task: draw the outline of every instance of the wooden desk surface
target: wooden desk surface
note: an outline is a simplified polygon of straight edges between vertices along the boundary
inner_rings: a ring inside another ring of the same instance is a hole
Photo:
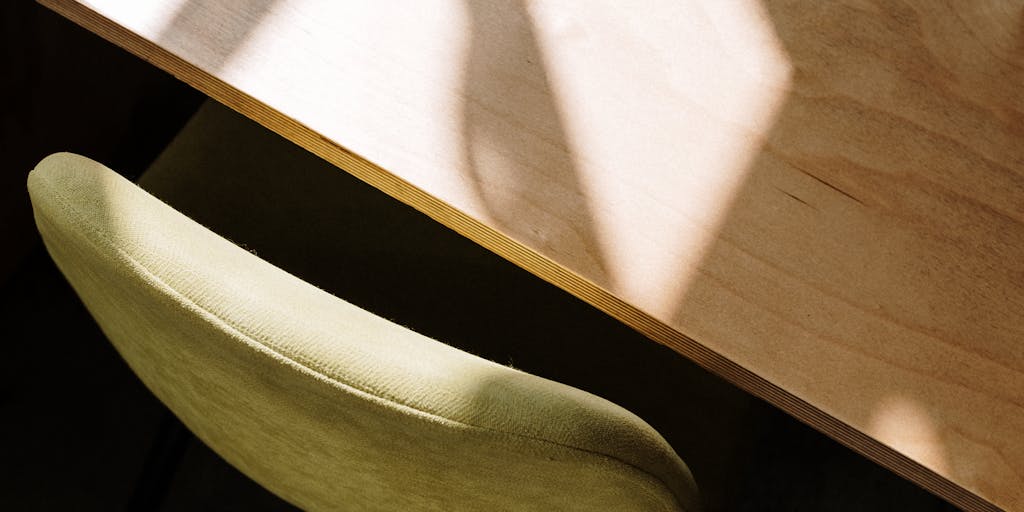
[[[581,298],[906,477],[969,510],[1024,510],[1024,4],[1020,0],[961,2],[672,1],[629,3],[435,1],[393,4],[307,0],[168,0],[159,2],[43,0],[48,6],[474,240]]]

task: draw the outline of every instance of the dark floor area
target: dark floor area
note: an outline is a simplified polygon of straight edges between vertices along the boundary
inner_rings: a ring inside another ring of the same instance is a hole
[[[42,250],[37,250],[2,291],[9,367],[3,374],[2,416],[6,419],[0,432],[8,442],[3,450],[2,501],[6,510],[124,510],[132,498],[165,411],[119,358]],[[681,380],[687,386],[677,392],[675,405],[631,403],[638,401],[604,389],[603,395],[626,405],[660,429],[689,461],[699,478],[705,475],[681,446],[717,446],[730,441],[745,452],[726,463],[736,470],[735,474],[713,474],[719,485],[703,481],[703,487],[715,487],[729,507],[720,510],[940,511],[956,509],[760,402],[751,400],[740,424],[713,431],[723,410],[735,409],[735,404],[704,404],[695,410],[686,395],[722,393],[723,384],[665,353],[644,368],[650,382],[631,382],[624,391]],[[189,438],[180,464],[169,476],[171,481],[160,510],[286,510],[291,508],[232,468],[194,438]],[[695,443],[675,439],[668,428],[677,412],[706,419],[708,438]],[[534,340],[562,334],[542,318],[511,330],[531,333]],[[607,322],[597,321],[595,326],[578,333],[597,337],[603,327],[612,329],[606,338],[633,337]],[[558,365],[549,361],[542,365],[523,359],[513,362],[519,367]],[[617,364],[630,364],[629,357],[607,353],[603,356],[619,358]],[[681,379],[663,374],[681,369],[689,373]],[[542,282],[524,286],[547,287]],[[745,440],[724,436],[750,436]],[[686,383],[687,378],[706,381]],[[589,380],[584,376],[565,380]]]
[[[0,56],[4,65],[0,78],[0,91],[4,100],[0,105],[0,245],[0,282],[5,281],[18,265],[35,247],[36,237],[24,184],[27,173],[44,155],[59,151],[79,152],[97,158],[131,176],[139,175],[201,102],[202,96],[161,71],[29,0],[0,1]]]
[[[4,419],[0,433],[6,441],[2,450],[3,474],[0,478],[0,508],[7,510],[126,510],[133,497],[162,422],[166,420],[166,409],[148,392],[108,342],[40,245],[2,290],[2,314],[9,366],[2,376],[1,413]],[[181,463],[167,475],[169,484],[162,510],[281,510],[289,507],[226,464],[195,438],[187,436]]]
[[[559,290],[508,263],[220,106],[208,105],[141,179],[144,187],[196,219],[270,261],[319,286],[379,314],[468,351],[594,392],[633,410],[661,431],[693,469],[712,510],[951,510],[949,506],[756,399],[749,396]],[[119,509],[133,500],[165,418],[163,409],[116,355],[42,250],[37,249],[3,291],[5,322],[13,331],[14,366],[7,376],[4,417],[20,419],[5,425],[7,439],[19,439],[5,459],[13,462],[11,502],[20,509]],[[195,439],[188,439],[179,465],[168,465],[161,510],[279,509],[288,507],[227,465]]]
[[[215,106],[204,127],[178,139],[142,181],[143,185],[181,210],[275,264],[369,310],[471,352],[585,389],[625,406],[660,430],[691,466],[713,510],[762,511],[944,511],[956,509],[760,401],[749,396],[599,312],[280,139]],[[32,164],[51,152],[71,149],[96,159],[135,179],[147,168],[199,104],[203,97],[166,75],[33,4],[17,3],[2,8],[6,49],[21,63],[13,94],[26,100],[4,112],[3,152],[5,213],[3,237],[19,247],[0,272],[0,309],[8,366],[0,375],[0,435],[7,440],[0,452],[0,510],[287,510],[291,507],[230,467],[194,437],[175,437],[175,423],[113,350],[34,236],[23,181]],[[245,168],[244,183],[237,175],[196,170]],[[334,201],[300,201],[313,195],[339,198]],[[151,484],[151,475],[162,475],[163,487]],[[241,148],[230,140],[250,141]]]

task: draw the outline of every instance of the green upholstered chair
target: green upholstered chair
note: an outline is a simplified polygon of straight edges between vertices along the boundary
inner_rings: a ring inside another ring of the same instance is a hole
[[[696,510],[697,492],[689,470],[663,438],[642,420],[612,403],[582,391],[473,356],[374,315],[297,278],[224,239],[98,163],[63,152],[44,159],[29,176],[28,186],[38,226],[49,252],[112,343],[145,384],[205,443],[254,480],[291,503],[310,510]]]

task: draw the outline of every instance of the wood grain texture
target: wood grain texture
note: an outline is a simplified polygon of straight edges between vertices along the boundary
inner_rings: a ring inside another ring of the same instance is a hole
[[[43,0],[45,4],[311,151],[672,348],[898,473],[968,510],[1024,510],[1024,15],[1021,1],[947,2],[846,1],[650,2],[641,10],[610,3],[445,2],[374,6],[300,0],[147,2]]]

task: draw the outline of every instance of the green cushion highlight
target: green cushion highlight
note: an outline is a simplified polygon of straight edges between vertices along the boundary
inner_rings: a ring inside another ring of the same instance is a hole
[[[28,185],[39,230],[52,257],[113,344],[141,379],[193,432],[228,461],[273,492],[305,509],[402,510],[696,510],[696,490],[689,470],[657,432],[630,412],[591,394],[481,359],[420,335],[330,295],[247,252],[181,214],[102,165],[80,156],[63,153],[45,158],[30,175]]]

